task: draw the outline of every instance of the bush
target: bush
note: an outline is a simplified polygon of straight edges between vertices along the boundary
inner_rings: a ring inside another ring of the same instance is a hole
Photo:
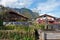
[[[16,26],[14,25],[8,25],[10,26],[5,26],[5,30],[14,30]]]
[[[34,34],[30,32],[26,32],[25,34],[24,32],[20,32],[20,31],[4,31],[2,30],[2,31],[0,31],[0,39],[9,39],[10,40],[10,39],[13,39],[13,40],[34,40],[35,38],[34,38]],[[3,31],[3,32],[2,31]]]
[[[45,29],[45,25],[41,24],[39,26],[41,30],[44,30]]]
[[[20,37],[17,33],[14,38],[14,40],[20,40]]]
[[[0,26],[3,26],[3,22],[4,21],[0,20]]]
[[[0,32],[0,38],[2,38],[2,34],[4,33]]]
[[[35,29],[39,29],[44,30],[45,28],[45,24],[42,24],[34,23]]]

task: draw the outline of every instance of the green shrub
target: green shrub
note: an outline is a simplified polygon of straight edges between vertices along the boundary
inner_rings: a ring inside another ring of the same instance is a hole
[[[9,34],[10,38],[14,38],[16,34],[16,32],[10,32],[10,36]]]
[[[45,25],[44,24],[40,24],[39,26],[41,30],[44,30],[45,29]]]
[[[35,29],[39,29],[44,30],[45,28],[45,24],[41,24],[36,23],[32,24],[35,26]]]
[[[14,39],[14,40],[34,40],[34,35],[31,32],[26,32],[27,33],[19,32],[19,31],[4,31],[2,30],[2,31],[0,31],[0,39]],[[3,32],[2,31],[3,31]]]
[[[0,20],[0,26],[3,26],[3,22],[4,21]]]
[[[5,26],[5,30],[14,30],[16,26],[14,25],[8,25],[10,26]]]
[[[0,26],[0,30],[5,30],[5,26]]]
[[[3,33],[1,31],[0,34],[0,38],[2,38]]]
[[[17,34],[14,36],[14,40],[20,40],[20,36],[21,35]]]

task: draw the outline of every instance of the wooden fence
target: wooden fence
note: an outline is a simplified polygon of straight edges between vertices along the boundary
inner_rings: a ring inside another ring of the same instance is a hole
[[[60,40],[60,32],[54,31],[47,31],[43,32],[40,32],[39,36],[40,34],[39,38],[41,39],[38,40]]]

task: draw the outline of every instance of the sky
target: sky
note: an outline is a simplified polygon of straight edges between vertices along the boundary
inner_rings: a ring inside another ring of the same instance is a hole
[[[6,7],[17,8],[23,8],[24,7],[29,9],[35,12],[38,12],[40,14],[38,15],[46,14],[54,16],[59,18],[60,16],[60,0],[0,0],[0,5],[2,5]]]

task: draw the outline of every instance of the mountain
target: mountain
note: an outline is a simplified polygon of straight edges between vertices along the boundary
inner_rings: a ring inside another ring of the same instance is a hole
[[[4,14],[6,12],[4,11],[12,10],[16,11],[29,18],[29,19],[33,19],[39,16],[39,14],[35,12],[32,11],[32,10],[25,8],[19,8],[21,9],[16,8],[12,8],[1,6],[0,7],[0,14]]]
[[[33,19],[39,16],[39,14],[30,10],[31,9],[23,8],[19,9],[15,8],[13,9],[16,10],[18,12],[19,12],[25,16],[31,19],[33,18]]]

